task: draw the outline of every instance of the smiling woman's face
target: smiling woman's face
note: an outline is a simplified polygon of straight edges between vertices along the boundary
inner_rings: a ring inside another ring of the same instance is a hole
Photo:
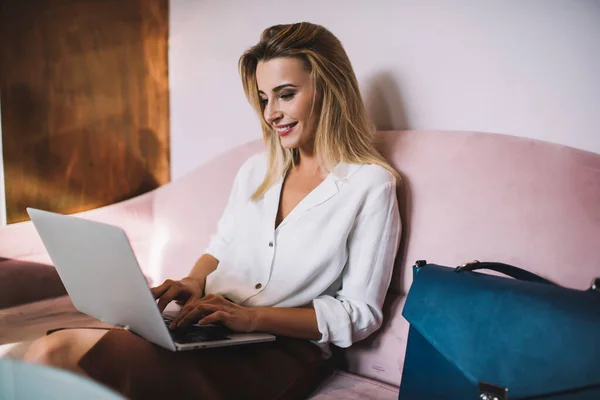
[[[315,132],[318,119],[318,111],[316,105],[313,110],[313,103],[316,99],[314,85],[311,75],[304,66],[300,59],[288,57],[284,57],[258,63],[256,71],[257,83],[264,110],[264,118],[279,136],[282,147],[290,149],[311,146],[314,142]]]

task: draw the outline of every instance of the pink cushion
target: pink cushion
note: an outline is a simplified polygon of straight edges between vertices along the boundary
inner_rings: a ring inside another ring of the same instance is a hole
[[[500,261],[520,266],[569,287],[583,289],[589,287],[592,279],[600,273],[600,155],[550,143],[503,135],[461,132],[406,132],[381,132],[383,152],[405,176],[408,187],[404,199],[410,215],[405,232],[406,248],[401,260],[404,266],[411,266],[418,258],[455,266],[474,259]],[[410,285],[412,275],[407,267],[394,283],[394,290],[405,294]]]
[[[356,400],[397,400],[399,391],[397,387],[385,384],[369,379],[352,374],[337,371],[323,383],[310,398],[312,400],[326,400],[333,399]]]

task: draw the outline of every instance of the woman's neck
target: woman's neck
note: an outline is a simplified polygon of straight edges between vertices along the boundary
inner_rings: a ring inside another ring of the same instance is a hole
[[[304,152],[301,149],[298,154],[298,159],[296,160],[295,167],[296,172],[303,174],[301,175],[312,176],[323,175],[324,173],[320,167],[317,159],[314,153],[310,153]]]

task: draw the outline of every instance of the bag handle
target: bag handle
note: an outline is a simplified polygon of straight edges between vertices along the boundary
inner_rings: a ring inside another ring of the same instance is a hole
[[[476,260],[474,261],[460,266],[455,269],[456,272],[471,271],[486,269],[498,272],[518,280],[547,284],[558,286],[554,283],[540,276],[520,268],[507,264],[495,262],[480,262]]]

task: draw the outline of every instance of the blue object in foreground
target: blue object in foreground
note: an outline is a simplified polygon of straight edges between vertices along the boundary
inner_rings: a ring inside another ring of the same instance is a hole
[[[406,355],[400,388],[400,400],[450,399],[547,400],[600,400],[600,291],[596,285],[586,291],[562,287],[530,272],[510,265],[493,262],[473,262],[454,268],[418,261],[414,268],[414,278],[402,314],[410,324]],[[509,277],[482,273],[478,270],[494,271]]]
[[[113,391],[91,380],[73,373],[45,366],[4,358],[0,358],[0,400],[45,399],[49,400],[82,399],[117,400],[125,400],[125,398]]]

